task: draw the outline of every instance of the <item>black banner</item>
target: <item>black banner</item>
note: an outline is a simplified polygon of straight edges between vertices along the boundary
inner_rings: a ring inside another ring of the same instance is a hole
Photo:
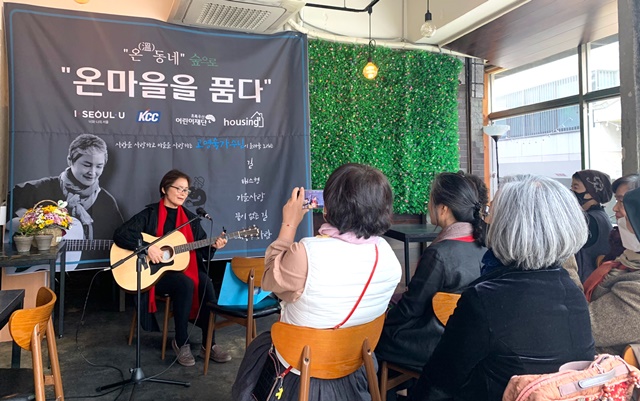
[[[252,241],[232,241],[215,255],[221,260],[237,256],[261,256],[277,235],[281,224],[281,210],[293,186],[310,187],[309,122],[306,35],[294,32],[260,35],[188,28],[148,19],[84,13],[5,3],[5,27],[9,65],[11,162],[9,184],[12,189],[9,199],[11,216],[18,216],[41,199],[68,200],[76,225],[64,239],[110,240],[114,229],[146,205],[160,201],[158,186],[162,176],[174,167],[192,176],[191,193],[185,206],[193,210],[202,206],[214,219],[212,234],[218,235],[224,227],[233,232],[254,224],[262,230],[260,239]],[[70,270],[81,257],[80,267],[106,266],[108,252],[84,250],[66,255]],[[299,235],[311,235],[311,217],[304,220]],[[209,223],[203,223],[204,230],[211,233]]]

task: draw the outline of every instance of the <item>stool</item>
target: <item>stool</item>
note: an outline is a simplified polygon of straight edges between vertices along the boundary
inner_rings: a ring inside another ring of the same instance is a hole
[[[162,296],[156,296],[156,302],[164,302],[165,306],[164,311],[164,319],[162,333],[162,348],[161,359],[164,360],[165,358],[166,349],[168,332],[168,328],[169,320],[173,315],[170,308],[171,299],[167,294]],[[128,345],[131,345],[135,333],[137,314],[137,310],[134,310],[133,318],[131,323],[128,341]]]

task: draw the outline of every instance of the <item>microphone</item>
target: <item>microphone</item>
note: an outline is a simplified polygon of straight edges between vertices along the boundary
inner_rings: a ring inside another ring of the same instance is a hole
[[[209,220],[212,221],[212,219],[208,213],[201,207],[198,207],[196,210],[197,215]]]

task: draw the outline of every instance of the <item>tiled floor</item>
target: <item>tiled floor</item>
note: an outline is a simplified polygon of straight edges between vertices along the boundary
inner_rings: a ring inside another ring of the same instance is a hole
[[[245,349],[245,329],[237,324],[217,330],[217,342],[232,354],[233,360],[224,364],[210,362],[208,376],[203,375],[203,360],[197,356],[195,367],[184,367],[174,362],[175,355],[169,342],[165,361],[161,359],[161,346],[162,334],[158,332],[143,332],[141,338],[141,367],[145,377],[156,377],[170,380],[189,381],[190,387],[147,382],[134,386],[130,385],[110,392],[97,392],[95,388],[132,377],[129,369],[136,365],[136,346],[127,346],[127,337],[134,307],[128,305],[125,312],[118,312],[116,303],[110,299],[109,290],[94,288],[87,301],[87,306],[83,319],[82,314],[87,291],[88,283],[72,278],[66,292],[67,296],[64,337],[57,339],[65,396],[67,400],[86,400],[96,398],[100,400],[208,400],[224,401],[231,400],[230,391]],[[10,343],[0,343],[0,367],[10,367]],[[201,341],[201,332],[199,328],[189,325],[194,328],[190,342],[196,356]],[[267,330],[278,317],[274,316],[258,320],[258,332]],[[29,353],[23,350],[21,367],[29,367],[31,363]],[[172,323],[168,337],[173,338]]]

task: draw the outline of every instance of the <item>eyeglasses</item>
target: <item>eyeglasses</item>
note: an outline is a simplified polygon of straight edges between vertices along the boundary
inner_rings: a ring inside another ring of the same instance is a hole
[[[191,193],[191,192],[192,191],[187,188],[183,188],[171,185],[169,186],[177,190],[178,192],[187,194],[187,195]]]

